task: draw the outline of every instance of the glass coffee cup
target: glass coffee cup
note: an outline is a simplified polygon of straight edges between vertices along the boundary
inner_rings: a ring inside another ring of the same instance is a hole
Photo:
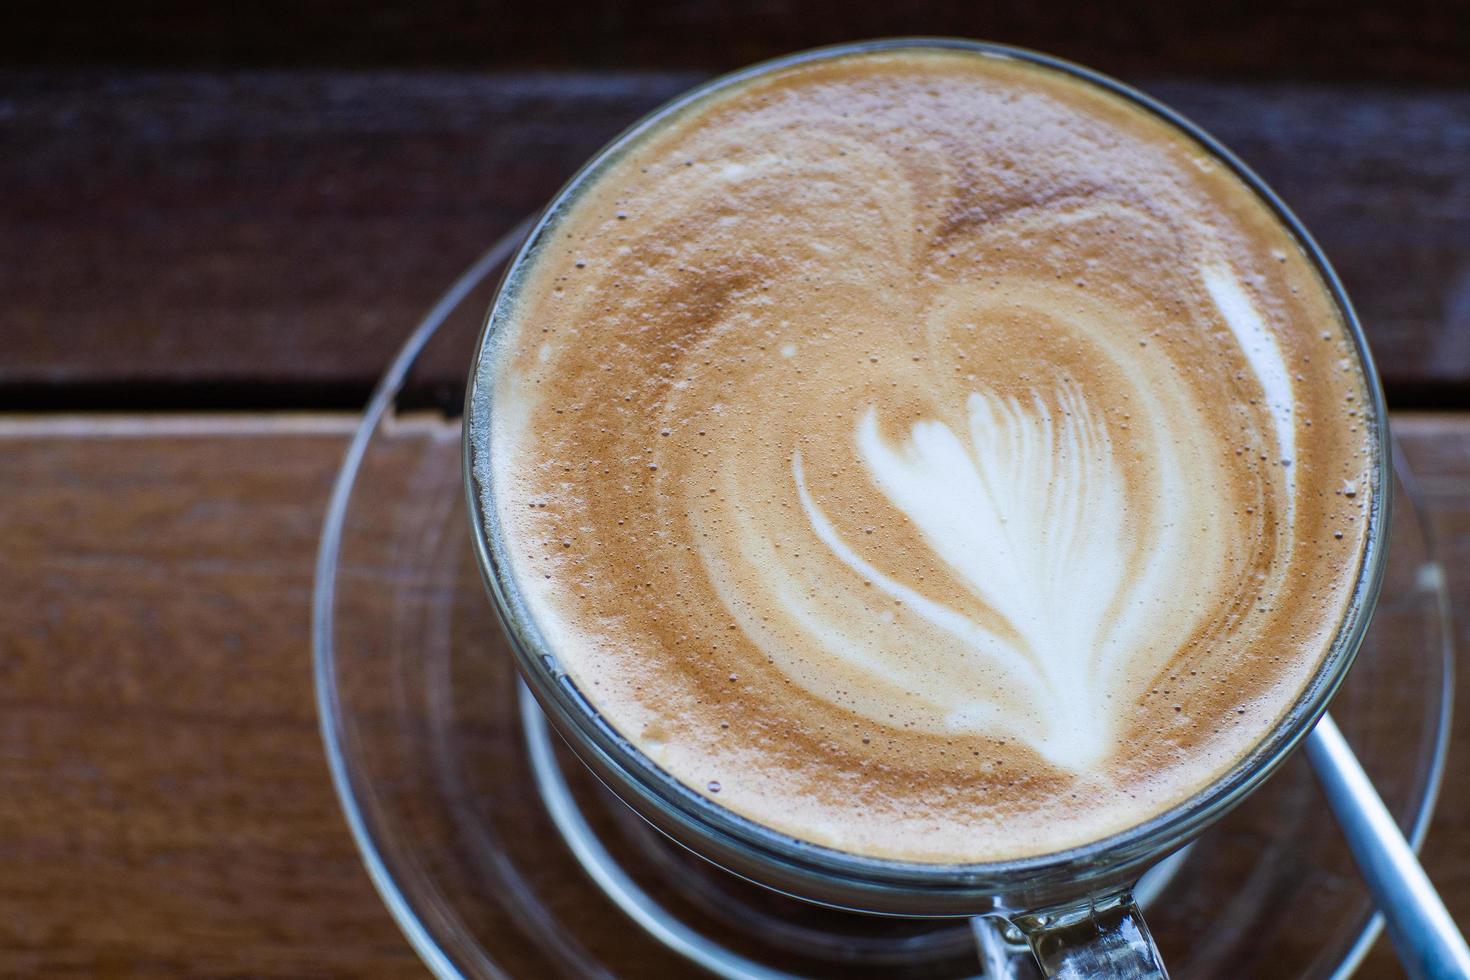
[[[488,318],[471,378],[465,426],[466,477],[478,562],[527,686],[568,745],[623,801],[678,843],[728,871],[794,897],[852,911],[901,916],[1000,916],[1022,931],[1046,974],[1160,976],[1164,970],[1130,894],[1143,870],[1184,845],[1264,781],[1316,722],[1351,663],[1367,626],[1385,560],[1390,490],[1388,432],[1380,388],[1356,317],[1327,261],[1297,220],[1249,170],[1208,136],[1171,111],[1115,81],[1055,59],[1002,46],[951,40],[894,40],[836,47],[784,58],[709,82],[654,112],[596,155],[553,200],[506,275]],[[685,106],[722,89],[796,64],[864,52],[913,48],[959,49],[1032,62],[1120,96],[1167,122],[1203,148],[1255,192],[1296,239],[1331,294],[1351,340],[1371,403],[1364,418],[1375,434],[1376,454],[1366,541],[1350,607],[1329,651],[1291,709],[1232,767],[1189,799],[1129,829],[1083,846],[1018,860],[962,865],[912,863],[847,853],[786,836],[722,807],[674,779],[606,721],[562,668],[511,576],[504,536],[480,502],[484,490],[475,476],[486,454],[483,422],[495,411],[490,386],[479,384],[487,343],[518,284],[518,273],[554,234],[560,217],[579,189]]]

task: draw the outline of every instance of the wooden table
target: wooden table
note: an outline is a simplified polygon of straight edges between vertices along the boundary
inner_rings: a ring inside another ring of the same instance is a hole
[[[966,8],[933,4],[928,22],[829,5],[764,7],[747,22],[721,5],[658,3],[639,16],[605,3],[580,18],[526,11],[505,30],[432,7],[339,22],[321,10],[94,11],[95,29],[70,36],[63,15],[24,3],[1,20],[0,177],[0,891],[0,974],[210,976],[423,975],[364,874],[327,780],[311,698],[308,615],[313,553],[327,492],[366,391],[419,312],[486,243],[548,197],[577,164],[630,119],[714,69],[831,39],[919,31],[1012,37],[1122,74],[1195,117],[1258,168],[1317,234],[1355,296],[1381,363],[1400,436],[1420,473],[1451,578],[1462,646],[1470,614],[1470,56],[1445,7],[1403,12],[1403,22],[1310,4],[1281,13],[1264,34],[1257,14],[1214,13],[1197,25],[1160,0],[1121,20],[1093,21],[1002,3],[983,24]],[[1470,724],[1461,724],[1424,858],[1458,920],[1470,925]],[[423,397],[453,404],[463,365],[446,365]],[[1397,976],[1393,955],[1381,940],[1361,975]],[[1470,684],[1461,684],[1460,717],[1470,711]]]

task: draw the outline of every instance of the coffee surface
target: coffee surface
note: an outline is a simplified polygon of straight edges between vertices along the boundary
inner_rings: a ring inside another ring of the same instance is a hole
[[[1217,159],[1169,124],[1103,89],[1021,61],[967,52],[905,49],[808,62],[725,87],[685,108],[593,173],[554,220],[500,304],[471,413],[476,467],[530,616],[575,683],[613,726],[677,779],[734,811],[797,838],[864,855],[928,862],[989,861],[1049,852],[1116,833],[1187,799],[1251,749],[1302,694],[1336,636],[1359,578],[1376,463],[1366,387],[1349,335],[1312,264],[1269,208]]]

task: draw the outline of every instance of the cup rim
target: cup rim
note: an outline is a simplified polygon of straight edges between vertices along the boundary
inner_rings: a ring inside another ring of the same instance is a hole
[[[1354,660],[1364,638],[1382,582],[1392,510],[1392,461],[1387,412],[1381,383],[1356,312],[1325,254],[1297,217],[1257,174],[1206,131],[1173,109],[1119,80],[1063,59],[1016,46],[960,38],[919,36],[878,39],[825,46],[771,59],[704,81],[643,116],[592,156],[550,200],[504,274],[479,335],[466,393],[463,435],[464,480],[477,564],[523,676],[559,731],[576,733],[578,754],[589,749],[597,765],[623,775],[642,799],[695,837],[754,852],[764,864],[857,887],[870,893],[994,895],[1020,883],[1071,882],[1104,869],[1132,869],[1164,856],[1228,812],[1273,773],[1318,721]],[[490,492],[476,476],[475,459],[485,451],[494,387],[480,384],[496,328],[538,248],[594,178],[663,122],[726,90],[760,76],[799,65],[870,53],[905,50],[945,50],[1015,60],[1057,72],[1130,102],[1175,128],[1221,162],[1261,199],[1299,245],[1332,297],[1358,359],[1371,409],[1376,454],[1367,533],[1350,602],[1328,652],[1282,720],[1224,772],[1174,806],[1122,831],[1062,850],[1001,861],[954,864],[894,860],[852,853],[805,841],[761,824],[702,796],[658,766],[604,718],[559,665],[516,588],[495,512],[481,505]]]

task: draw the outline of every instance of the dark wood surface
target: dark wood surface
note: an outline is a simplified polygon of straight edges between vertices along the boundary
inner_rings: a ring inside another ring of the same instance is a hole
[[[1038,3],[1027,0],[763,0],[753,3],[736,0],[595,0],[573,5],[498,2],[475,4],[383,0],[298,2],[271,0],[235,5],[156,0],[120,6],[93,0],[70,4],[13,0],[0,13],[0,63],[164,65],[176,66],[267,65],[533,67],[576,65],[624,70],[645,67],[732,68],[802,48],[871,37],[945,35],[993,39],[1055,53],[1116,74],[1188,73],[1195,76],[1305,78],[1396,83],[1470,81],[1470,35],[1462,28],[1468,7],[1462,0],[1404,0],[1388,5],[1367,0],[1247,0],[1235,3],[1191,3],[1174,0],[1136,0],[1128,4]]]
[[[1470,3],[1409,0],[1391,5],[1308,0],[1202,5],[1153,0],[1128,5],[930,0],[915,4],[712,0],[471,5],[393,2],[60,4],[21,0],[0,8],[0,976],[424,976],[424,970],[373,891],[336,804],[322,756],[312,698],[308,631],[312,560],[325,500],[358,408],[409,325],[488,243],[545,200],[593,150],[642,113],[709,74],[807,46],[872,36],[939,33],[1000,39],[1066,56],[1137,84],[1200,122],[1259,171],[1316,234],[1357,302],[1396,409],[1398,430],[1422,479],[1449,573],[1461,647],[1470,639],[1470,51]],[[1459,922],[1470,922],[1470,721],[1459,725],[1424,858]],[[429,373],[432,400],[453,406],[464,365],[445,362]],[[1384,940],[1359,975],[1402,975]],[[1470,685],[1460,684],[1459,718],[1470,718]]]
[[[422,976],[422,968],[370,886],[330,788],[313,709],[308,634],[311,563],[325,501],[353,420],[345,415],[0,417],[0,540],[5,542],[0,571],[0,788],[0,976]],[[1470,418],[1401,415],[1395,425],[1419,473],[1449,567],[1460,643],[1470,642]],[[1457,919],[1470,923],[1470,782],[1460,778],[1470,757],[1470,725],[1457,728],[1443,793],[1424,856]],[[1374,978],[1399,975],[1385,940],[1359,975]],[[587,927],[616,933],[628,924],[612,916]],[[1461,684],[1457,711],[1470,714],[1470,686]]]
[[[0,125],[10,152],[0,152],[0,339],[0,409],[247,408],[265,406],[347,407],[360,403],[406,329],[482,248],[545,201],[589,154],[637,116],[692,84],[696,73],[371,74],[327,72],[133,75],[91,72],[0,73]],[[1201,123],[1261,172],[1318,237],[1358,305],[1395,405],[1424,408],[1470,406],[1470,91],[1361,89],[1292,83],[1225,83],[1142,79],[1143,87]],[[442,365],[444,380],[458,385],[463,365]]]

